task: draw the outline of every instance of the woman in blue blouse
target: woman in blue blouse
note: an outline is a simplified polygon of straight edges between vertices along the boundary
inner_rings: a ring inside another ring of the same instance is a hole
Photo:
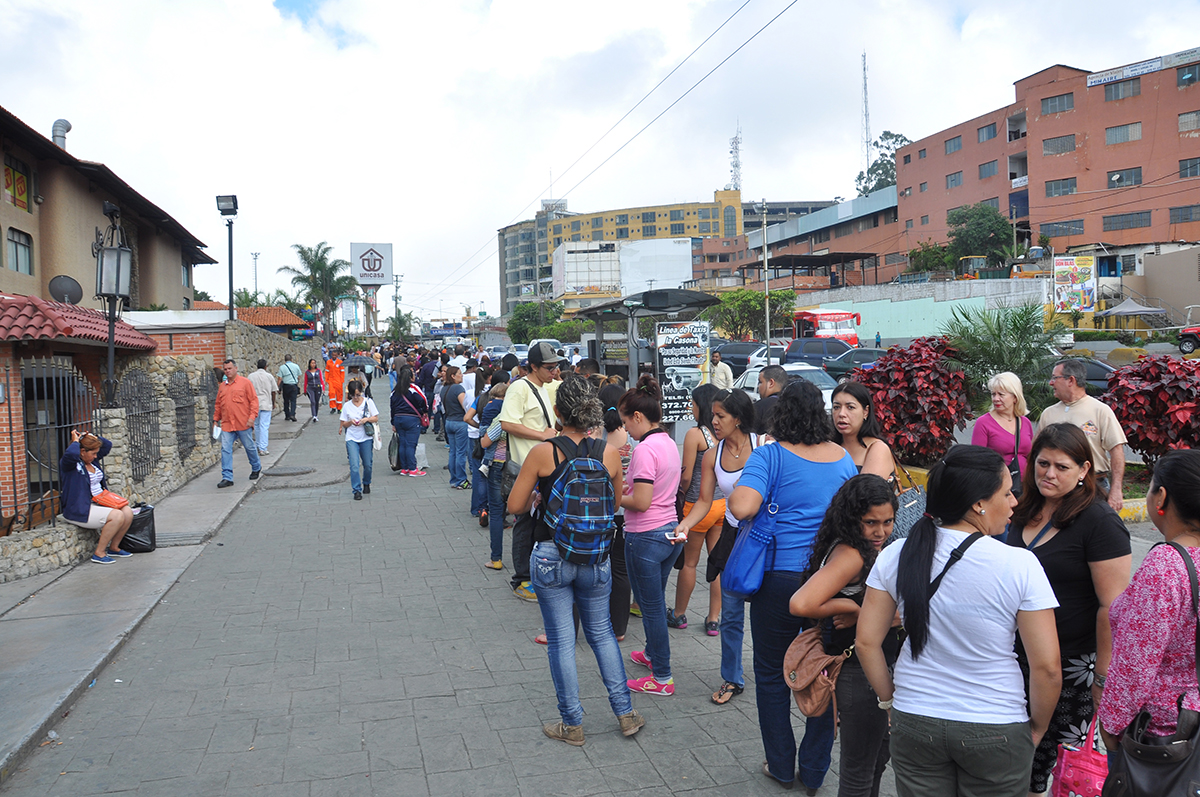
[[[132,556],[129,552],[120,550],[119,546],[133,519],[132,509],[127,505],[120,509],[105,507],[92,502],[94,497],[107,488],[107,480],[98,462],[113,448],[111,441],[90,433],[82,434],[72,429],[71,436],[72,442],[64,452],[60,460],[60,481],[62,514],[71,523],[82,528],[99,530],[98,541],[91,562],[99,564],[111,564],[118,558]]]
[[[819,788],[830,765],[834,731],[832,707],[824,716],[808,719],[798,755],[791,719],[792,691],[783,678],[783,658],[788,647],[809,622],[790,613],[789,600],[801,585],[816,535],[834,495],[845,481],[858,474],[852,458],[842,447],[830,441],[833,431],[820,390],[805,380],[795,380],[784,389],[775,407],[770,433],[779,444],[759,447],[751,454],[727,505],[738,520],[755,517],[766,498],[778,505],[777,521],[761,589],[750,598],[750,617],[759,722],[767,760],[763,766],[764,775],[790,788],[797,775],[812,795]]]

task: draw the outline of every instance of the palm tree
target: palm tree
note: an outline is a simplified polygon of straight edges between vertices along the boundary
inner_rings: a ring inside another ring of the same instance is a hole
[[[322,320],[326,335],[334,329],[333,316],[337,301],[344,296],[358,296],[358,281],[349,274],[341,273],[350,269],[350,263],[342,259],[329,260],[329,255],[333,248],[324,241],[312,247],[297,244],[293,245],[300,261],[300,267],[282,266],[276,271],[291,275],[291,283],[299,292],[299,298],[313,306]]]
[[[262,301],[262,297],[260,293],[250,291],[244,288],[235,289],[234,296],[234,304],[236,308],[244,308],[255,307],[266,303]]]

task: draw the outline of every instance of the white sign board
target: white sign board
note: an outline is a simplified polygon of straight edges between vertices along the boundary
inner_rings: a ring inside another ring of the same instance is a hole
[[[391,284],[393,270],[392,243],[351,243],[351,273],[360,285],[384,285]]]
[[[343,298],[340,305],[345,326],[356,326],[358,323],[358,304],[356,300],[352,298]]]

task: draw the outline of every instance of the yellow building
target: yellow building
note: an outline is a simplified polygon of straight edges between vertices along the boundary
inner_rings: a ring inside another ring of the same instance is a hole
[[[552,276],[551,255],[564,241],[613,241],[687,237],[698,238],[735,236],[743,233],[741,190],[716,190],[711,202],[693,202],[635,207],[585,213],[573,213],[566,210],[566,201],[560,200],[545,204],[534,220],[518,222],[498,231],[499,247],[501,314],[506,315],[517,302],[548,298]]]

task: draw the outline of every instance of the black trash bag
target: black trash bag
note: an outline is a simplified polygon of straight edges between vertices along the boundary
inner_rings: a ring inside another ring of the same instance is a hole
[[[396,471],[400,470],[399,453],[400,442],[398,434],[394,432],[390,440],[388,447],[388,458],[390,467],[392,471]]]
[[[152,505],[144,504],[134,508],[136,513],[129,529],[123,537],[119,546],[121,550],[136,554],[153,552],[156,548],[156,535],[154,515],[154,509]]]

